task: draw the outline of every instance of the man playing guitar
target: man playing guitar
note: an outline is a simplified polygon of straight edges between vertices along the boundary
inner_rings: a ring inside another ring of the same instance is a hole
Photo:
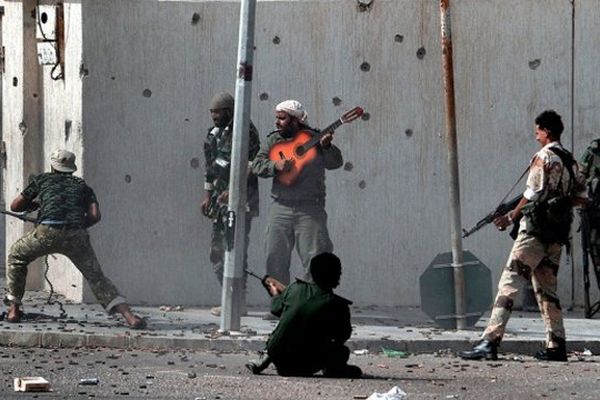
[[[252,170],[258,176],[264,178],[273,178],[271,193],[273,200],[269,213],[267,236],[267,252],[266,273],[286,285],[290,284],[290,274],[289,269],[292,250],[295,246],[305,271],[305,279],[310,280],[309,264],[311,259],[320,253],[333,251],[333,245],[328,234],[327,223],[327,214],[325,210],[325,170],[337,169],[343,165],[342,153],[332,142],[333,136],[332,132],[323,135],[316,146],[316,156],[299,171],[293,181],[282,182],[277,178],[293,170],[299,161],[278,150],[274,156],[271,151],[276,146],[292,141],[299,135],[315,136],[319,133],[307,125],[307,114],[302,104],[295,100],[288,100],[276,105],[275,113],[277,130],[269,134],[265,143],[253,161]]]

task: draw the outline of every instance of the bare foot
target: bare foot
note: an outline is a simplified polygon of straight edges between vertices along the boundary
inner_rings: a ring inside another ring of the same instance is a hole
[[[145,329],[147,326],[146,321],[142,318],[132,313],[128,305],[124,303],[115,306],[115,311],[121,313],[125,319],[128,325],[132,329]]]

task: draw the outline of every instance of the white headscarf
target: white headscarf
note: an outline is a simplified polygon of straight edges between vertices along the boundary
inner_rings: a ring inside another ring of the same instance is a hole
[[[308,113],[304,109],[303,105],[299,102],[295,100],[287,100],[278,104],[275,109],[277,111],[282,111],[298,119],[302,123],[306,123],[308,117]]]

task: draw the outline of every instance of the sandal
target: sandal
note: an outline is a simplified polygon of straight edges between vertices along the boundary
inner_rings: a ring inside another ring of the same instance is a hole
[[[146,328],[147,327],[147,323],[145,319],[136,316],[136,319],[134,323],[130,324],[128,323],[129,328],[135,330],[142,330]]]
[[[24,314],[22,310],[20,310],[17,306],[16,310],[9,308],[9,309],[6,315],[6,321],[10,323],[16,323],[20,322]]]

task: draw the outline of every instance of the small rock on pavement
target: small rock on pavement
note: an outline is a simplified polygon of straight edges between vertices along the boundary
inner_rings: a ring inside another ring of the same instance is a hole
[[[188,372],[188,375],[187,373],[188,378],[193,379],[197,377],[197,374],[194,372]]]

